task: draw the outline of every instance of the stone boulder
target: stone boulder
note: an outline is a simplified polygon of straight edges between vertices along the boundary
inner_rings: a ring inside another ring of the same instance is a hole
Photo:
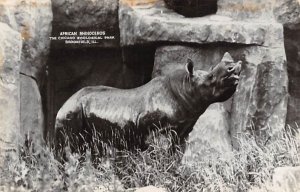
[[[276,20],[284,25],[284,27],[295,30],[300,30],[300,4],[299,0],[277,0],[274,7],[274,11],[273,12],[276,19]]]
[[[21,115],[20,119],[21,127],[21,135],[25,136],[25,139],[33,140],[34,139],[35,146],[37,145],[41,145],[42,143],[44,127],[44,114],[42,106],[42,100],[40,94],[40,92],[35,80],[21,74],[20,77],[21,92],[20,94],[21,104],[20,109]],[[24,141],[21,142],[24,143]]]
[[[22,78],[20,86],[21,96],[21,122],[22,134],[24,134],[36,132],[40,135],[44,128],[43,125],[43,115],[40,91],[39,90],[43,85],[45,79],[46,71],[45,69],[50,48],[50,42],[49,37],[51,34],[52,24],[51,26],[52,18],[51,0],[30,0],[26,1],[18,0],[12,0],[8,1],[0,1],[0,10],[2,10],[0,17],[0,21],[6,23],[15,30],[20,32],[22,36],[23,44],[21,58],[21,67],[20,71]],[[41,138],[39,135],[38,137],[39,141]]]
[[[252,46],[244,49],[237,50],[238,55],[243,55],[245,64],[235,96],[233,100],[231,120],[231,130],[233,141],[235,141],[239,134],[243,133],[245,129],[250,130],[263,140],[271,136],[272,139],[277,139],[276,135],[280,133],[280,130],[284,130],[287,111],[288,87],[288,77],[286,67],[286,60],[284,48],[265,48]],[[233,142],[235,147],[239,145],[235,142]]]
[[[143,187],[136,190],[134,191],[137,192],[168,192],[168,190],[163,188],[153,187],[155,186],[146,186],[148,187]]]
[[[20,32],[22,36],[23,43],[22,54],[22,59],[21,72],[28,76],[32,77],[38,80],[44,76],[44,71],[47,60],[47,58],[50,48],[50,42],[49,37],[51,34],[52,10],[51,9],[51,0],[28,0],[24,1],[20,0],[11,0],[9,1],[5,1],[0,3],[0,8],[3,12],[3,14],[0,14],[0,21],[6,23],[15,30]]]
[[[275,188],[280,189],[280,191],[291,192],[296,192],[300,191],[300,167],[279,167],[274,170],[273,179],[273,184]]]
[[[160,188],[153,186],[145,186],[147,187],[135,188],[131,188],[124,191],[126,192],[168,192],[168,190],[164,188]]]
[[[105,31],[105,35],[115,36],[115,40],[100,40],[97,44],[89,45],[87,46],[92,47],[96,46],[99,47],[119,47],[119,37],[118,14],[118,0],[71,0],[73,1],[65,0],[52,0],[54,20],[53,21],[53,36],[59,36],[60,32],[69,31],[74,31],[78,32],[83,31]],[[62,41],[53,41],[53,47],[78,47],[78,45],[66,44]]]
[[[186,150],[184,154],[182,162],[185,164],[187,164],[201,160],[205,160],[206,156],[207,157],[215,156],[213,157],[221,156],[224,158],[229,159],[232,155],[232,147],[230,135],[229,118],[229,112],[225,109],[224,104],[219,103],[215,103],[210,106],[203,115],[201,115],[189,137]],[[231,102],[229,101],[227,104]]]
[[[0,140],[0,163],[1,165],[4,157],[8,153],[10,153],[14,156],[18,149],[18,139],[20,135],[20,88],[20,77],[19,79],[21,53],[22,43],[21,34],[11,28],[6,24],[0,22],[0,106],[0,133],[1,131]]]

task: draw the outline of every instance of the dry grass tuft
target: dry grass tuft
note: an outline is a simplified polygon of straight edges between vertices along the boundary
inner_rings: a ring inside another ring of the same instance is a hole
[[[272,191],[271,181],[273,172],[276,167],[289,166],[300,166],[300,142],[299,134],[292,133],[291,129],[287,127],[286,131],[282,132],[281,139],[273,140],[258,141],[256,137],[251,134],[243,134],[239,139],[240,147],[240,151],[234,151],[230,159],[215,155],[203,157],[199,153],[187,164],[181,164],[182,155],[179,149],[171,155],[168,147],[172,139],[167,139],[162,143],[160,139],[154,138],[149,149],[145,151],[140,151],[134,152],[124,151],[114,152],[115,156],[108,158],[98,158],[96,167],[91,160],[91,153],[87,151],[85,161],[81,163],[82,155],[67,153],[68,161],[63,165],[55,160],[52,150],[45,147],[40,147],[38,151],[29,150],[23,151],[22,156],[16,161],[8,156],[4,166],[0,168],[0,190],[19,191],[25,190],[36,191],[106,191],[123,191],[120,180],[124,188],[134,188],[151,185],[166,188],[173,192],[204,191],[247,191],[255,189],[262,191]],[[119,180],[114,176],[119,175]]]

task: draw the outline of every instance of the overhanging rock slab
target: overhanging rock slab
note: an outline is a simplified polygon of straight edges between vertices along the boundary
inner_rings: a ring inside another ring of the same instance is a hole
[[[203,44],[219,42],[272,47],[281,46],[283,38],[283,29],[282,25],[274,21],[254,20],[248,20],[238,21],[226,16],[216,15],[194,18],[186,18],[166,8],[163,2],[158,1],[158,2],[150,4],[146,6],[129,6],[126,2],[120,3],[119,15],[120,35],[121,46],[126,46],[162,42],[190,43]]]

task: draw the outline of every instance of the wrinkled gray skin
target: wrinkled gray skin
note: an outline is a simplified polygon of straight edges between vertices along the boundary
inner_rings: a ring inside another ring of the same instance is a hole
[[[207,108],[211,104],[215,102],[222,102],[230,98],[234,93],[239,80],[239,76],[241,69],[241,61],[234,63],[229,53],[226,52],[221,62],[209,72],[197,70],[194,71],[193,62],[189,59],[184,70],[178,70],[169,75],[155,78],[148,83],[140,87],[126,90],[103,86],[96,86],[86,87],[80,90],[67,100],[57,114],[55,126],[56,141],[56,151],[61,152],[66,142],[69,141],[72,151],[84,151],[86,146],[93,148],[93,144],[100,148],[104,144],[112,145],[118,149],[140,149],[144,150],[148,147],[145,141],[150,132],[156,130],[164,130],[163,127],[170,127],[177,135],[176,140],[174,137],[174,144],[184,144],[185,139],[191,131],[198,118]]]

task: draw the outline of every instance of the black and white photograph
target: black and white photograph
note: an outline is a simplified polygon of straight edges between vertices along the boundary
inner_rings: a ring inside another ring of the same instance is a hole
[[[300,192],[300,0],[0,0],[0,192],[182,192]]]

